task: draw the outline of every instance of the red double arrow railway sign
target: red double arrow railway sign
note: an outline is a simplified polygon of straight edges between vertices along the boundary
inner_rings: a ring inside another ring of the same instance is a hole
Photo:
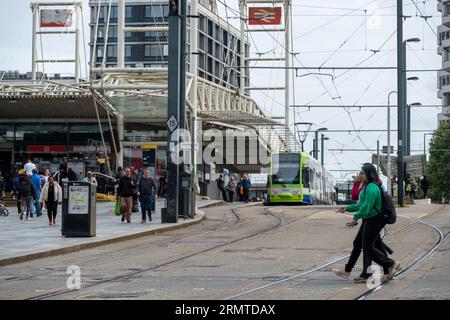
[[[249,20],[248,25],[279,25],[281,22],[281,7],[249,7]]]

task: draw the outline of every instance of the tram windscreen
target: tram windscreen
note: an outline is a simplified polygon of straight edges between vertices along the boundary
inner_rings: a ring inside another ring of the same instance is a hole
[[[300,154],[279,154],[272,157],[272,184],[300,184]]]

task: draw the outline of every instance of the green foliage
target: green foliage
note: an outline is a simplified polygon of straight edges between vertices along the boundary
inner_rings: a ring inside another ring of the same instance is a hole
[[[430,183],[429,195],[434,203],[443,203],[450,204],[450,123],[440,124],[440,127],[436,130],[430,143],[430,160],[427,167],[427,173]]]

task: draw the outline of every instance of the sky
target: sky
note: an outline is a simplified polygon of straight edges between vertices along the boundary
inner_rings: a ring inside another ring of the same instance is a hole
[[[396,67],[396,0],[293,0],[292,13],[292,29],[294,66],[352,67],[364,60],[359,66]],[[292,108],[291,122],[310,122],[316,124],[312,129],[326,126],[329,130],[352,129],[386,130],[387,125],[387,108],[345,109],[341,106],[366,105],[387,105],[388,93],[397,89],[397,70],[323,70],[319,72],[334,75],[334,84],[330,75],[308,75],[308,70],[301,70],[293,80],[290,101],[291,105],[330,105],[336,107],[323,109]],[[24,72],[31,70],[31,12],[29,0],[0,0],[0,70],[17,70]],[[424,15],[431,16],[426,24],[411,0],[404,0],[404,15],[409,16],[404,23],[404,38],[419,37],[422,42],[409,44],[407,48],[407,69],[440,69],[442,57],[437,54],[437,41],[435,33],[441,19],[436,0],[414,1]],[[325,161],[327,170],[353,170],[345,173],[333,171],[334,176],[338,179],[350,178],[364,162],[370,162],[372,151],[336,151],[332,149],[376,149],[378,139],[381,145],[386,145],[387,132],[336,133],[330,132],[325,134],[331,139],[325,142]],[[441,101],[437,97],[437,72],[421,72],[416,74],[408,73],[408,76],[417,76],[420,80],[408,83],[408,103],[420,102],[424,105],[440,105]],[[278,57],[284,55],[284,37],[282,33],[251,32],[251,56],[255,57],[257,53],[267,52],[264,57]],[[42,37],[42,48],[38,44],[38,57],[55,58],[72,58],[74,53],[74,46],[68,34]],[[252,97],[263,109],[268,116],[284,116],[284,93],[272,91],[252,91]],[[437,125],[437,118],[440,108],[423,108],[417,107],[412,109],[412,130],[434,130]],[[251,69],[251,86],[280,86],[284,81],[284,70]],[[218,0],[218,14],[237,27],[240,22],[237,18],[238,0]],[[89,33],[88,25],[90,12],[87,0],[83,0],[84,39],[87,61]],[[423,153],[424,132],[412,133],[412,154]],[[75,73],[70,65],[46,65],[45,73]],[[397,125],[396,108],[391,108],[391,129],[396,130]],[[305,143],[306,152],[311,150],[313,134],[309,134]],[[256,66],[283,66],[276,62],[259,62]],[[396,146],[397,136],[395,130],[391,134],[392,145]],[[86,74],[85,59],[82,55],[82,76]],[[396,95],[392,95],[390,103],[396,105]]]

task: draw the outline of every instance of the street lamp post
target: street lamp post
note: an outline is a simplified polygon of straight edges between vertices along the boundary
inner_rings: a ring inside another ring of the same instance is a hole
[[[301,152],[305,151],[304,150],[304,143],[306,140],[308,134],[313,123],[307,122],[298,122],[294,124],[295,126],[295,127],[303,125],[307,127],[308,128],[304,131],[304,135],[302,136],[299,134],[300,130],[296,130],[298,135],[299,141],[301,144]]]
[[[406,113],[405,115],[406,103],[406,44],[409,42],[418,42],[421,40],[417,38],[411,38],[402,42],[403,30],[402,22],[403,16],[402,6],[398,5],[397,12],[398,28],[397,32],[398,36],[398,51],[402,50],[398,54],[398,127],[398,182],[398,203],[401,207],[405,206],[403,202],[404,198],[404,159],[406,143],[405,131]],[[401,0],[398,4],[402,4]]]
[[[405,122],[406,126],[406,128],[405,149],[404,150],[406,155],[410,155],[411,151],[411,137],[410,130],[411,124],[410,125],[411,120],[410,117],[411,119],[410,109],[407,103],[407,86],[405,82],[405,88],[404,95],[405,93],[406,118]],[[418,81],[419,79],[418,77],[414,76],[413,77],[409,77],[405,80],[408,81]]]
[[[322,132],[321,137],[321,159],[322,177],[322,202],[324,198],[326,190],[325,185],[325,178],[324,159],[324,142],[325,140],[329,140],[328,136],[327,138]]]
[[[419,106],[423,105],[421,103],[417,102],[418,103],[414,103],[407,105],[407,109],[406,128],[406,154],[407,156],[411,155],[411,107]]]
[[[390,148],[391,150],[390,143],[390,98],[391,94],[396,93],[397,95],[397,91],[391,91],[388,95],[387,117],[387,132],[388,130],[387,139],[387,150],[388,148],[387,157],[387,184],[388,194],[392,196],[391,176],[392,172],[391,171],[391,161]]]
[[[313,155],[316,160],[318,160],[318,150],[319,132],[324,131],[328,131],[328,128],[322,127],[324,128],[320,128],[315,131],[315,137],[313,145]]]

